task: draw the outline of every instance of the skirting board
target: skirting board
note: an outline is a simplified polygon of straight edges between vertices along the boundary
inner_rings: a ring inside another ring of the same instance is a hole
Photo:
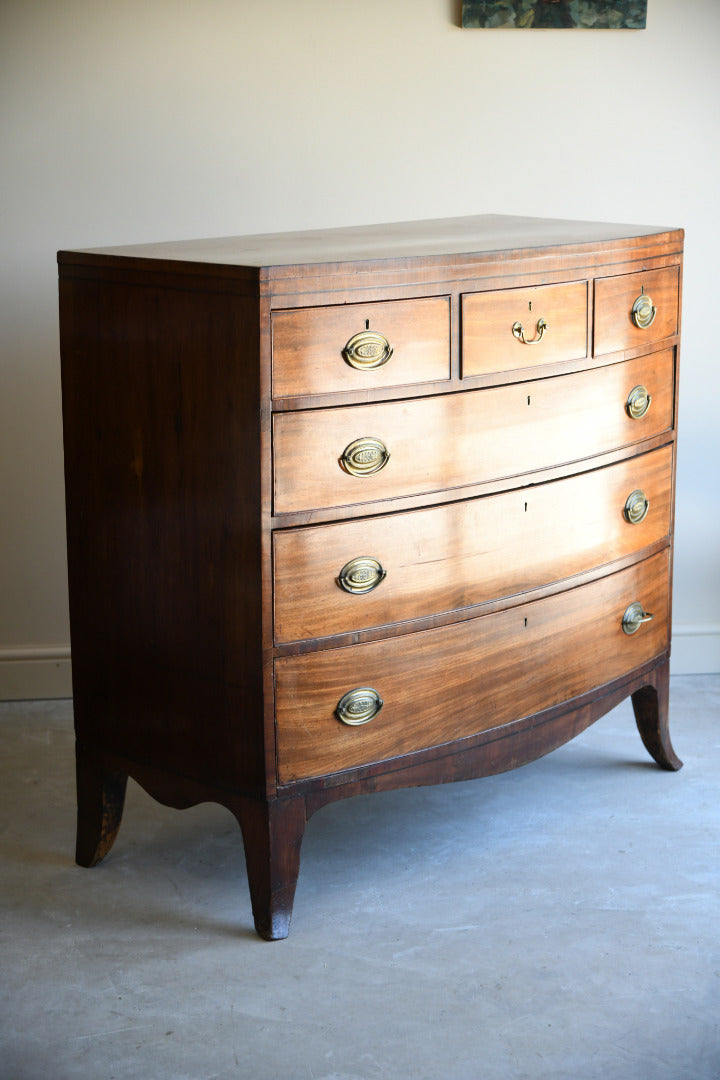
[[[720,624],[703,624],[695,625],[681,624],[673,626],[671,660],[670,669],[672,674],[678,675],[699,674],[720,674]]]
[[[0,700],[26,700],[70,698],[72,694],[70,648],[66,646],[47,646],[0,649]]]
[[[0,700],[23,700],[68,698],[72,697],[70,648],[61,646],[30,648],[0,649]],[[671,674],[720,674],[720,624],[702,624],[698,625],[678,625],[673,628]]]

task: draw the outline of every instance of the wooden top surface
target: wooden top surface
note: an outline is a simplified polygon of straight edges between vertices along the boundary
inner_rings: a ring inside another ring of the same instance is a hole
[[[610,243],[663,234],[681,242],[682,230],[674,228],[495,215],[480,216],[394,223],[321,230],[129,245],[58,253],[59,264],[87,263],[103,264],[108,257],[114,259],[176,261],[252,269],[318,264],[334,264],[363,261],[420,259],[431,257],[496,253],[520,249],[537,249]]]

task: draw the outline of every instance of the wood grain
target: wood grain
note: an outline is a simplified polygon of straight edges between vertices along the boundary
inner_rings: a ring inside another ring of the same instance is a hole
[[[669,351],[570,375],[453,395],[382,404],[280,414],[274,417],[274,508],[276,514],[353,504],[448,489],[580,460],[671,429],[673,421],[674,353]],[[345,446],[365,435],[381,439],[390,451],[390,461],[380,473],[361,477],[348,475],[338,463]],[[653,396],[649,412],[640,420],[631,420],[624,409],[629,391],[642,382]]]
[[[551,752],[576,736],[624,700],[646,688],[656,692],[643,697],[648,706],[646,719],[649,728],[659,728],[668,709],[668,659],[666,653],[630,673],[576,698],[568,700],[525,719],[485,731],[457,742],[434,747],[398,758],[346,771],[339,775],[314,778],[290,784],[287,790],[305,793],[308,816],[334,800],[364,793],[431,784],[457,782],[516,769]],[[655,716],[650,713],[653,700],[657,705]],[[624,751],[618,750],[618,759],[626,760]],[[666,751],[671,747],[669,736],[665,740]]]
[[[534,589],[641,550],[669,534],[672,478],[671,446],[617,465],[535,487],[418,511],[274,533],[275,635],[277,642],[323,637],[454,610]],[[388,576],[368,594],[348,594],[338,584],[338,572],[348,561],[361,555],[377,558]],[[651,507],[642,523],[629,524],[622,513],[626,499],[634,489],[643,489]]]
[[[127,787],[128,773],[121,768],[112,768],[101,753],[89,751],[76,741],[77,830],[75,859],[79,866],[91,867],[100,862],[112,848],[121,824]]]
[[[679,267],[671,267],[660,270],[646,271],[607,278],[599,278],[595,283],[594,351],[597,356],[653,343],[676,334],[678,330],[679,306]],[[657,310],[655,318],[651,325],[645,329],[638,328],[631,319],[632,304],[643,291],[650,296]]]
[[[212,799],[232,810],[242,828],[256,928],[266,938],[287,934],[306,815],[333,798],[416,783],[443,782],[515,767],[558,746],[630,694],[644,743],[663,767],[678,767],[667,730],[670,543],[667,476],[674,455],[678,328],[664,315],[679,287],[683,230],[491,216],[60,253],[61,342],[74,704],[78,754],[78,860],[92,864],[107,852],[120,825],[126,775],[165,805],[181,808]],[[532,364],[470,375],[475,338],[467,319],[465,383],[461,377],[461,297],[482,307],[486,293],[552,299],[574,283],[600,297],[594,344],[606,363],[567,343],[557,351],[560,310],[539,346],[523,346]],[[395,363],[370,376],[337,367],[337,351],[356,330],[356,317],[390,326]],[[371,541],[390,569],[381,589],[347,608],[334,580],[339,567]],[[349,442],[364,434],[387,439],[392,459],[379,476],[358,480],[339,470],[338,457]],[[342,692],[377,680],[386,702],[378,718],[365,728],[343,728],[332,713]],[[639,281],[661,306],[652,331],[628,337],[626,323]],[[648,486],[651,515],[634,529],[616,518],[626,487]],[[628,639],[617,627],[630,598],[655,609],[656,620]],[[632,422],[623,410],[627,393],[642,381],[654,398],[647,417]],[[295,640],[274,644],[274,601],[279,632]]]
[[[272,319],[273,352],[272,369],[273,396],[278,398],[349,391],[357,391],[446,379],[450,378],[450,305],[447,296],[425,299],[298,309],[273,313]],[[357,371],[343,359],[343,349],[350,338],[366,329],[384,334],[393,349],[392,357],[381,367]]]
[[[531,254],[537,249],[562,248],[564,254],[571,254],[573,249],[582,248],[592,255],[598,250],[618,251],[651,244],[657,247],[682,241],[682,230],[673,228],[489,214],[477,216],[387,223],[286,233],[276,233],[127,245],[120,247],[100,248],[79,252],[60,252],[60,264],[103,265],[106,259],[146,262],[181,263],[181,269],[198,263],[213,268],[234,267],[277,268],[280,274],[301,274],[314,264],[331,264],[337,273],[337,263],[397,260],[407,264],[408,260],[426,260],[451,254],[465,254],[475,259],[485,253],[496,253],[505,260],[517,250]],[[372,267],[374,273],[383,272],[383,265]]]
[[[638,730],[644,745],[648,752],[661,767],[669,771],[678,771],[682,766],[682,762],[675,752],[669,735],[669,664],[665,664],[658,672],[658,676],[651,685],[645,685],[632,694],[632,704]]]
[[[668,649],[669,557],[667,551],[619,573],[545,599],[459,624],[398,639],[275,660],[279,782],[332,773],[463,738],[508,723],[577,696],[629,672]],[[338,701],[350,688],[370,686],[378,692],[385,704],[374,720],[354,729],[339,722],[334,713]],[[655,617],[631,637],[622,632],[621,622],[626,606],[638,599]]]
[[[76,736],[85,748],[117,753],[174,772],[250,791],[263,790],[265,777],[262,707],[259,480],[260,462],[258,386],[256,297],[236,293],[162,288],[139,277],[134,285],[70,278],[61,280],[61,340],[68,553]],[[237,423],[237,408],[244,408],[243,423]]]
[[[575,360],[585,357],[588,351],[587,332],[588,286],[586,281],[566,284],[548,285],[522,289],[512,289],[464,295],[462,299],[462,376],[469,377],[504,371],[524,370],[543,364]],[[541,317],[548,324],[541,339],[533,344],[525,344],[512,334],[513,325],[518,322],[523,326],[526,338],[537,339],[537,323]]]

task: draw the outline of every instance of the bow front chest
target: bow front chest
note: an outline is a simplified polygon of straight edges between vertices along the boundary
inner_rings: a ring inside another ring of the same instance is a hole
[[[266,938],[284,937],[288,930],[306,820],[331,800],[367,791],[477,777],[520,766],[564,743],[629,695],[644,744],[661,767],[678,769],[667,728],[677,382],[683,235],[682,230],[486,216],[476,218],[59,253],[63,402],[78,804],[77,861],[90,866],[108,853],[119,827],[128,774],[161,802],[179,808],[214,800],[233,811],[242,829],[256,930]]]

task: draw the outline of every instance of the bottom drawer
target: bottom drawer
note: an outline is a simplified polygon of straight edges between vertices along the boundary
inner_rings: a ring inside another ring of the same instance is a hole
[[[281,659],[275,661],[278,781],[282,783],[353,768],[460,739],[530,715],[590,691],[637,668],[668,649],[669,555],[667,550],[621,572],[544,599],[454,625],[387,640]],[[630,634],[623,631],[623,613],[635,601],[654,616]],[[338,719],[338,703],[355,688],[367,691],[346,702],[346,723]],[[364,707],[383,702],[372,720],[361,723]]]

